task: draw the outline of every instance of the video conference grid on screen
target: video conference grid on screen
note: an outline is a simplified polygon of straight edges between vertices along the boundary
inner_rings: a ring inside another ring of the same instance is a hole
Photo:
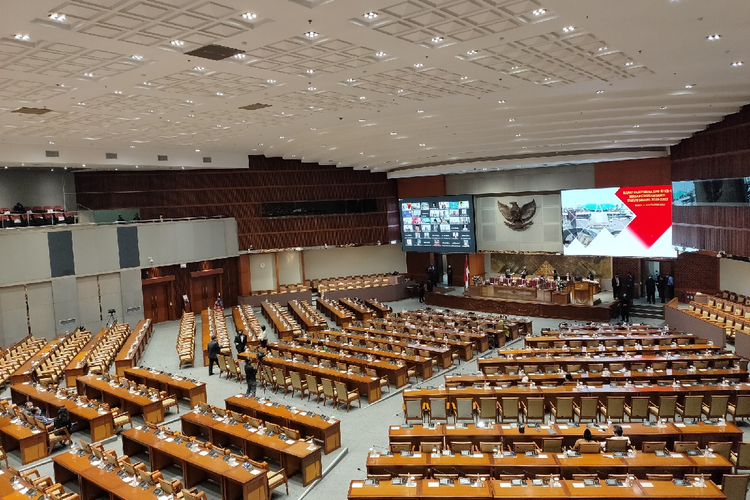
[[[473,205],[471,197],[441,197],[439,198],[405,199],[399,201],[402,236],[402,244],[404,251],[418,251],[448,253],[452,252],[465,253],[475,253],[474,220]]]

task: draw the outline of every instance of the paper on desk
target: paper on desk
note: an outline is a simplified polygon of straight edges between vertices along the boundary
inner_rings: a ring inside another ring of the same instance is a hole
[[[454,430],[455,428],[455,426],[446,426],[446,429],[449,430]]]
[[[285,443],[290,444],[294,444],[295,441],[290,439],[285,441],[287,442]]]
[[[199,455],[203,456],[208,455],[209,452],[204,450],[199,453]]]
[[[683,458],[683,455],[680,453],[673,453],[669,455],[673,458]]]
[[[675,427],[681,427],[679,428],[685,427],[687,426],[683,423],[674,423]]]
[[[471,456],[474,458],[483,458],[484,454],[482,453],[475,453]]]
[[[629,425],[621,425],[622,428],[630,428],[633,426]]]
[[[422,453],[421,452],[417,452],[412,454],[412,456],[415,458],[420,458],[422,457]]]
[[[164,441],[169,442],[173,442],[174,440],[175,439],[171,437],[169,438],[168,438]]]
[[[537,456],[537,458],[544,459],[548,458],[548,455],[544,454],[541,454]]]
[[[564,454],[558,454],[557,457],[558,459],[562,459],[566,457],[566,455]]]
[[[501,428],[504,429],[511,429],[511,426],[509,425],[505,426],[507,425],[502,425]]]
[[[439,487],[440,484],[439,481],[430,481],[427,483],[428,487]]]
[[[362,488],[364,483],[359,482],[353,482],[351,485],[352,488]]]
[[[250,471],[252,473],[250,474],[256,475],[260,474],[260,471],[258,469],[254,469]]]
[[[498,485],[502,488],[509,488],[511,487],[511,483],[504,483],[502,482]]]
[[[567,430],[568,428],[568,426],[566,425],[558,425],[558,429],[563,430]]]
[[[639,482],[640,486],[644,488],[649,488],[653,487],[653,483],[649,482]]]
[[[575,482],[571,485],[575,488],[584,488],[584,483],[575,483]]]

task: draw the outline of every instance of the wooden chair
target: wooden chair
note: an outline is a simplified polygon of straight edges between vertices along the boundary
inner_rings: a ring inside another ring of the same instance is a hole
[[[241,383],[244,378],[243,371],[240,369],[239,362],[233,358],[228,355],[225,360],[228,369],[228,373],[227,378],[231,374],[235,378],[238,383]]]
[[[1,445],[0,448],[0,461],[5,461],[6,467],[7,469],[9,466],[8,461],[8,457],[6,452],[5,451]]]
[[[206,494],[201,491],[197,491],[197,487],[190,490],[183,488],[181,492],[183,500],[207,500]]]
[[[292,390],[292,381],[291,377],[285,376],[283,371],[281,368],[275,367],[274,370],[274,374],[276,381],[276,387],[278,388],[284,386],[284,395],[286,395],[289,390]]]
[[[574,411],[573,413],[573,397],[556,397],[556,404],[550,403],[550,409],[552,414],[556,420],[566,420],[568,421],[573,420]]]
[[[732,416],[732,420],[736,423],[737,418],[744,419],[750,416],[750,395],[738,395],[736,399],[735,403],[728,403],[727,408],[727,413]]]
[[[222,374],[226,374],[227,379],[229,376],[229,369],[228,369],[226,361],[225,356],[220,354],[217,358],[218,363],[220,372],[219,373],[219,378],[220,378]]]
[[[276,472],[269,471],[267,475],[268,479],[268,484],[269,492],[272,493],[274,489],[275,489],[283,484],[285,485],[287,495],[289,494],[288,485],[288,479],[285,472],[283,468]]]
[[[521,409],[526,422],[533,420],[539,420],[543,423],[545,416],[544,398],[527,398],[527,402],[520,401]]]
[[[578,418],[579,422],[588,421],[596,421],[598,417],[598,397],[582,397],[580,406],[573,402],[574,413]]]
[[[537,452],[537,445],[533,442],[514,442],[512,446],[512,451],[517,454],[520,453],[533,452]]]
[[[322,395],[325,403],[325,397],[324,386],[317,384],[317,381],[314,375],[306,374],[306,379],[308,391],[308,402],[312,394],[315,394],[317,399],[316,403],[319,403]]]
[[[337,400],[339,405],[344,401],[347,405],[347,412],[349,412],[350,408],[352,402],[356,400],[361,408],[361,400],[359,392],[357,388],[352,391],[348,391],[345,384],[337,381],[335,384],[337,396]]]
[[[373,378],[379,378],[381,390],[386,387],[390,393],[390,384],[389,380],[387,376],[379,377],[376,370],[371,368],[366,368],[365,371],[366,375]]]
[[[677,410],[676,406],[677,396],[660,396],[658,405],[650,404],[648,410],[650,414],[655,416],[657,420],[663,418],[667,420],[674,420]]]
[[[733,442],[709,442],[706,446],[713,451],[714,454],[724,457],[729,462],[731,453],[733,446]]]
[[[472,452],[473,446],[471,442],[450,442],[450,449],[452,453],[460,453],[464,451]]]
[[[320,378],[324,389],[324,406],[329,398],[332,400],[334,408],[338,407],[337,400],[336,392],[333,383],[330,379]]]
[[[727,413],[729,396],[727,395],[715,395],[710,396],[709,404],[703,404],[702,409],[702,413],[707,416],[708,419],[725,418]]]
[[[167,395],[166,391],[161,391],[160,396],[162,399],[162,404],[165,412],[167,412],[170,407],[176,407],[177,413],[180,414],[180,409],[178,400],[176,395]]]
[[[63,445],[71,443],[71,438],[67,428],[63,427],[50,431],[45,430],[47,433],[47,454],[49,455],[57,444],[63,444]]]
[[[295,391],[299,391],[301,399],[303,399],[305,391],[308,390],[308,385],[307,381],[303,382],[299,373],[300,372],[291,371],[289,372],[292,383],[292,397]]]
[[[497,422],[498,412],[500,405],[496,397],[490,398],[480,398],[479,409],[479,419],[487,419],[494,423]]]
[[[133,424],[132,419],[129,412],[122,412],[117,408],[112,408],[111,412],[113,417],[114,427],[116,431],[128,424],[133,428]]]
[[[606,405],[599,401],[599,411],[605,420],[611,420],[622,421],[624,417],[625,396],[608,396],[606,400]]]
[[[430,422],[435,421],[444,421],[446,424],[448,420],[448,410],[450,407],[450,403],[448,403],[447,398],[431,398],[429,402],[428,414]]]
[[[395,454],[396,453],[408,452],[412,451],[412,445],[409,443],[392,443],[390,446],[390,451]]]
[[[456,422],[461,421],[474,421],[474,413],[473,400],[470,398],[457,398],[454,408],[454,411]]]
[[[642,453],[655,453],[656,451],[665,450],[666,448],[666,441],[655,442],[651,442],[645,441],[642,444]]]
[[[698,449],[699,447],[697,441],[676,441],[674,444],[674,453],[685,453],[689,451]]]
[[[735,469],[735,473],[740,470],[750,470],[750,442],[741,442],[739,446],[739,451],[736,453],[732,451],[730,454],[730,462],[734,465]]]
[[[542,453],[562,453],[563,437],[558,437],[556,438],[542,438],[542,445],[541,449]]]
[[[505,421],[509,419],[513,420],[518,421],[520,416],[519,409],[519,397],[503,397],[499,409],[499,413],[500,421]],[[495,398],[495,402],[497,401]]]
[[[750,474],[734,474],[736,475],[725,474],[722,479],[722,483],[720,487],[722,491],[727,498],[727,500],[745,500],[750,480]]]
[[[597,474],[572,474],[572,479],[577,481],[588,480],[586,479],[593,480],[597,480],[599,479]]]
[[[676,408],[677,413],[681,415],[683,422],[687,419],[694,419],[699,420],[701,416],[703,404],[703,395],[689,395],[685,397],[685,402],[684,406],[677,403]]]
[[[601,450],[601,446],[599,442],[594,441],[592,442],[584,442],[579,444],[578,449],[579,453],[584,454],[598,454]]]
[[[610,453],[619,452],[626,452],[628,449],[628,439],[610,438],[605,439],[605,448],[606,452]]]
[[[656,474],[648,473],[646,474],[647,480],[673,481],[673,474]]]
[[[638,419],[642,421],[648,418],[649,414],[649,398],[646,396],[637,396],[631,398],[630,405],[631,406],[625,405],[625,412],[628,416],[630,421]]]

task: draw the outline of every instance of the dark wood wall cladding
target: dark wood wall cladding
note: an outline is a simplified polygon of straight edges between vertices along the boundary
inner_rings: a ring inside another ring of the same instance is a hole
[[[140,208],[142,219],[205,216],[228,216],[237,219],[240,248],[264,249],[383,242],[400,239],[397,186],[396,180],[388,180],[386,175],[335,167],[301,163],[297,161],[251,156],[248,169],[224,170],[125,172],[81,172],[75,174],[78,203],[92,209]],[[268,202],[346,200],[352,199],[376,199],[377,211],[372,213],[273,218],[261,218],[261,204]]]
[[[436,176],[430,176],[406,178],[401,178],[397,179],[398,187],[398,195],[399,199],[410,198],[446,196],[446,178],[443,174]]]
[[[641,159],[596,163],[595,168],[595,188],[612,187],[621,187],[671,184],[671,158],[647,158]]]
[[[673,181],[685,180],[714,179],[750,176],[750,106],[745,106],[737,113],[728,116],[691,137],[682,141],[671,149]],[[676,245],[718,252],[722,250],[734,255],[750,256],[750,207],[673,207],[673,243]]]
[[[180,265],[163,266],[155,268],[145,268],[141,270],[142,279],[170,276],[175,276],[175,302],[170,310],[170,319],[179,319],[185,306],[182,295],[190,295],[191,273],[213,269],[223,269],[222,278],[222,301],[225,307],[237,305],[240,288],[239,257],[229,258],[198,262],[187,263],[185,268],[181,268]]]

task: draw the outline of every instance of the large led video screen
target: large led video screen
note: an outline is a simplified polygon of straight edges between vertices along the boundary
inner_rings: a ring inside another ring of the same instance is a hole
[[[475,253],[476,245],[474,229],[474,211],[473,200],[471,196],[446,196],[444,197],[403,199],[399,200],[402,246],[404,251],[448,253]]]
[[[561,192],[563,243],[563,255],[650,257],[676,257],[676,252],[672,244],[672,187],[668,184],[654,186],[622,187],[576,190],[565,190]]]

